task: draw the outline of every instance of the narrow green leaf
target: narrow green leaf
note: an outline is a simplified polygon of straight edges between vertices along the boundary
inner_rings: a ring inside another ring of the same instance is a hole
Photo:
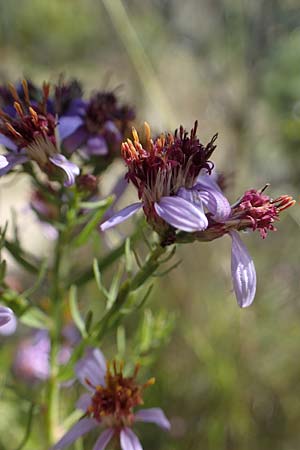
[[[44,312],[37,308],[33,307],[31,307],[23,314],[21,316],[19,320],[24,324],[30,327],[35,328],[49,329],[51,325],[51,322],[49,318]]]
[[[83,320],[79,311],[78,305],[77,294],[77,290],[76,286],[72,285],[70,289],[69,296],[70,311],[74,322],[81,334],[83,338],[86,338],[87,336],[86,328],[84,320]]]
[[[106,199],[95,202],[82,202],[79,204],[80,208],[84,209],[88,209],[105,208],[109,206],[111,206],[110,205],[114,199],[114,196],[111,196]]]
[[[107,299],[109,298],[109,294],[102,282],[101,271],[100,273],[98,262],[96,258],[94,258],[93,265],[93,269],[96,283],[99,290],[106,298]]]
[[[73,241],[73,246],[74,244],[77,248],[78,247],[84,244],[88,239],[90,235],[96,228],[105,212],[111,204],[112,202],[112,197],[111,197],[106,200],[105,206],[102,207],[93,214],[91,218],[81,231],[75,238]]]
[[[125,355],[126,347],[126,338],[125,329],[123,325],[120,325],[117,329],[117,333],[116,337],[117,341],[117,347],[119,355],[121,358]]]
[[[39,288],[43,281],[45,277],[47,269],[47,262],[48,261],[44,260],[41,265],[40,269],[35,282],[32,287],[24,291],[22,294],[25,297],[29,297]]]
[[[111,307],[112,307],[115,302],[117,297],[121,279],[122,278],[123,270],[122,264],[120,264],[118,270],[115,274],[112,281],[109,291],[108,295],[108,299],[106,307],[108,311]]]
[[[126,271],[129,275],[132,273],[133,265],[133,259],[131,249],[131,242],[130,237],[128,237],[125,242],[125,265]]]

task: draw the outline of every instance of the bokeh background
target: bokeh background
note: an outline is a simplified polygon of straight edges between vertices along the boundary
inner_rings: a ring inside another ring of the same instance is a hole
[[[96,88],[118,88],[121,98],[136,106],[138,128],[146,119],[154,130],[173,130],[181,124],[189,129],[198,118],[200,138],[206,143],[215,132],[219,132],[218,147],[215,156],[218,170],[227,174],[227,197],[233,202],[248,188],[260,188],[270,182],[269,192],[273,197],[284,192],[294,196],[298,204],[283,215],[277,233],[270,233],[265,242],[256,233],[244,234],[244,240],[254,258],[258,276],[258,290],[254,304],[247,310],[238,309],[231,289],[230,268],[230,239],[226,237],[208,244],[193,244],[180,249],[181,266],[159,281],[152,296],[151,312],[165,311],[159,327],[167,326],[164,317],[176,313],[176,323],[171,338],[161,349],[151,369],[158,383],[147,396],[151,405],[161,404],[171,419],[174,428],[170,436],[150,426],[140,427],[145,449],[179,450],[294,450],[300,446],[300,214],[299,201],[300,179],[300,8],[298,0],[122,0],[0,0],[0,76],[3,81],[15,81],[24,75],[38,82],[57,79],[60,73],[82,79],[88,93]],[[37,234],[33,217],[25,211],[30,189],[25,181],[6,178],[0,185],[1,223],[8,216],[11,205],[17,209],[24,244],[35,251],[48,252],[49,243]],[[24,418],[19,410],[17,414],[4,399],[0,408],[0,435],[6,434],[14,449],[20,439]]]

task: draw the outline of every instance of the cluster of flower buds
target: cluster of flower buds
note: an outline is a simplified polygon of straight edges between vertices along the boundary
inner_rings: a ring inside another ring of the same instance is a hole
[[[122,144],[122,155],[128,169],[126,177],[136,187],[140,201],[130,205],[112,216],[101,225],[101,230],[104,231],[122,222],[142,208],[147,220],[160,236],[162,245],[168,245],[177,242],[210,241],[228,234],[232,239],[232,274],[233,284],[238,303],[242,307],[249,306],[253,301],[256,290],[256,274],[253,262],[237,231],[244,230],[259,230],[263,239],[269,230],[275,230],[274,221],[279,221],[279,213],[296,203],[291,197],[285,195],[273,200],[261,191],[248,190],[235,205],[231,205],[219,186],[213,163],[210,158],[215,148],[216,134],[206,146],[201,143],[197,136],[197,121],[189,134],[182,127],[173,134],[169,133],[161,135],[153,141],[151,137],[149,124],[145,124],[145,145],[141,143],[137,132],[133,128],[133,141],[129,139]]]

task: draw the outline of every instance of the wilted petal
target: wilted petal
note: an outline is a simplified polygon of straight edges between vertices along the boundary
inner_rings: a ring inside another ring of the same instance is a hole
[[[15,315],[13,311],[9,308],[4,306],[0,306],[0,334],[3,335],[7,336],[12,334],[16,331],[17,325],[17,320]]]
[[[93,446],[93,450],[104,450],[112,438],[114,434],[114,431],[110,428],[109,428],[102,433],[96,442],[94,448]]]
[[[83,123],[83,121],[81,117],[77,116],[64,116],[59,119],[58,130],[60,139],[63,140],[75,132]]]
[[[171,426],[162,409],[158,408],[150,408],[148,409],[143,409],[138,411],[135,415],[135,421],[150,422],[155,424],[161,427],[162,428],[169,430]]]
[[[92,419],[88,418],[83,418],[78,422],[61,438],[59,442],[52,447],[52,450],[59,450],[69,446],[71,444],[75,441],[81,436],[87,433],[97,426],[98,425],[96,421]]]
[[[9,163],[6,157],[2,155],[0,155],[0,169],[5,168]]]
[[[68,160],[61,154],[57,154],[52,157],[48,159],[55,165],[64,171],[67,177],[67,178],[64,184],[67,187],[72,186],[75,182],[75,177],[79,175],[80,171],[79,167],[75,164]]]
[[[126,207],[115,214],[99,226],[101,231],[106,231],[106,230],[115,226],[121,223],[126,220],[133,215],[142,207],[142,203],[135,203]]]
[[[254,299],[256,290],[256,273],[254,263],[246,247],[240,238],[238,232],[232,231],[230,235],[232,239],[231,266],[232,277],[234,289],[238,304],[242,308],[250,306]]]
[[[84,386],[89,390],[93,392],[94,390],[89,384],[89,383],[95,386],[104,384],[104,380],[106,372],[106,362],[104,357],[102,353],[99,349],[87,349],[84,357],[79,360],[75,366],[75,371],[77,378],[81,383]],[[89,380],[88,384],[86,380]]]
[[[188,201],[180,197],[175,196],[171,197],[162,197],[159,202],[154,205],[157,214],[168,223],[175,228],[188,232],[192,232],[204,230],[208,224],[207,218],[201,208],[197,207]]]
[[[133,431],[129,428],[123,428],[120,434],[120,441],[122,450],[143,450],[143,449],[139,440]]]
[[[16,145],[11,139],[4,135],[0,134],[0,145],[1,145],[5,147],[10,150],[15,151],[17,150],[17,146]]]

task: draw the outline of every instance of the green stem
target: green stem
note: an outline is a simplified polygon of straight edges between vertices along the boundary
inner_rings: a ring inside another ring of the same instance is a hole
[[[159,258],[166,252],[166,247],[162,247],[157,245],[148,256],[144,264],[131,280],[127,279],[121,286],[117,297],[113,305],[100,321],[100,328],[98,323],[95,328],[97,339],[101,340],[101,339],[105,334],[107,330],[113,327],[120,317],[120,310],[127,300],[130,293],[136,290],[140,287],[152,276],[159,266],[160,264]]]
[[[57,379],[58,369],[57,360],[57,356],[59,349],[59,345],[62,323],[62,318],[61,309],[63,305],[60,285],[61,279],[60,281],[61,273],[60,275],[62,254],[62,239],[60,234],[56,243],[55,252],[55,257],[53,269],[51,300],[51,304],[53,316],[53,326],[50,337],[51,339],[50,362],[51,371],[48,385],[47,408],[47,427],[48,441],[50,446],[54,444],[56,440],[59,417],[59,383]]]

